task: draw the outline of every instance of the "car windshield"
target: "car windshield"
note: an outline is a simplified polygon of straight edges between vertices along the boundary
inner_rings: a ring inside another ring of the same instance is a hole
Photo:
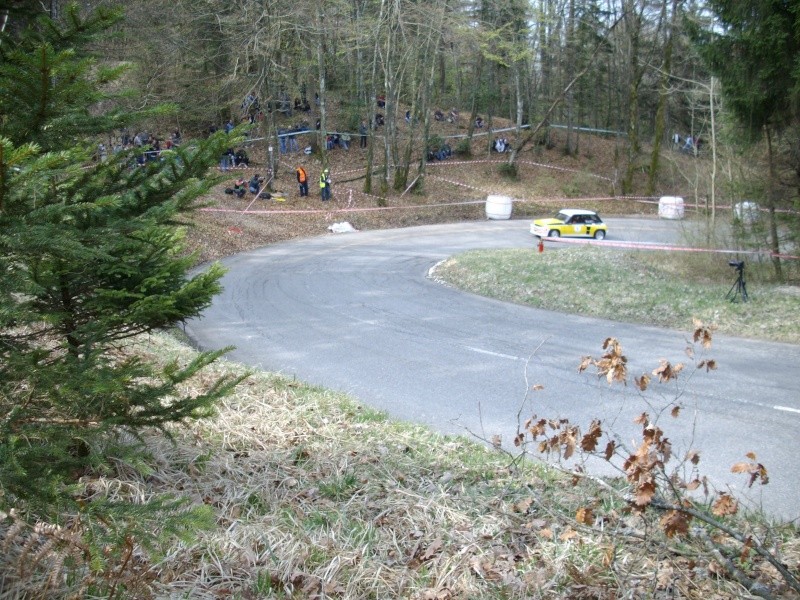
[[[557,219],[565,223],[569,221],[570,217],[571,216],[567,214],[562,212],[560,212],[554,217]]]

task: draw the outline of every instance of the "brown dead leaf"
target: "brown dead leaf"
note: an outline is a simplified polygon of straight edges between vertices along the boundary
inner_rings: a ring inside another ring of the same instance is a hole
[[[667,537],[671,538],[677,535],[683,535],[688,533],[688,527],[690,519],[686,514],[675,510],[671,510],[664,515],[660,520],[661,527]]]
[[[663,561],[658,565],[657,580],[656,582],[658,590],[667,590],[671,589],[674,577],[674,568],[668,561]]]
[[[582,359],[581,363],[579,364],[578,371],[580,373],[584,371],[592,364],[593,360],[591,356],[584,356]]]
[[[704,348],[709,348],[712,344],[712,331],[715,327],[705,325],[700,321],[695,319],[694,322],[695,330],[693,336],[694,343],[700,342]]]
[[[526,498],[512,504],[512,511],[516,513],[526,514],[530,508],[533,503],[533,498]]]
[[[437,538],[434,542],[429,545],[422,556],[422,560],[425,561],[429,560],[441,551],[443,546],[442,538]]]
[[[582,507],[577,510],[576,515],[576,521],[582,524],[589,526],[593,525],[595,520],[593,509],[590,507]]]
[[[602,428],[601,430],[600,420],[594,419],[590,425],[589,430],[582,438],[580,443],[582,451],[589,452],[593,452],[596,448],[598,441],[602,434]]]
[[[707,567],[708,573],[717,577],[726,577],[727,573],[726,569],[716,561],[713,560],[708,563]]]
[[[606,447],[604,456],[605,460],[609,461],[613,457],[616,447],[616,441],[612,440],[608,442]]]
[[[646,374],[642,374],[641,376],[634,379],[634,381],[638,389],[643,392],[648,388],[650,381],[650,377]]]
[[[687,452],[686,456],[686,460],[695,466],[699,463],[700,457],[699,451],[692,449]]]
[[[641,424],[646,424],[649,420],[649,415],[645,412],[643,412],[637,417],[633,420],[633,423],[643,425]]]
[[[652,481],[646,480],[639,484],[636,489],[634,502],[637,506],[642,507],[649,505],[656,491],[656,486]]]
[[[712,514],[718,516],[735,515],[738,511],[738,504],[734,498],[728,494],[723,492],[719,496],[712,506]]]
[[[493,435],[491,439],[492,446],[496,449],[500,449],[502,446],[502,436],[500,435]]]
[[[572,528],[567,528],[559,537],[560,541],[564,542],[578,537],[578,533]]]
[[[536,384],[532,386],[531,390],[534,391],[540,391],[544,389],[544,386],[541,384]]]
[[[679,405],[675,405],[672,409],[670,413],[673,418],[677,418],[679,416],[681,408]]]

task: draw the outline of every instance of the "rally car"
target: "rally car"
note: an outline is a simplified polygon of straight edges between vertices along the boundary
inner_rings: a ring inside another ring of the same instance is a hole
[[[561,209],[554,218],[537,219],[532,222],[530,228],[531,233],[539,237],[586,236],[601,240],[605,238],[607,233],[607,226],[596,212],[582,209]]]

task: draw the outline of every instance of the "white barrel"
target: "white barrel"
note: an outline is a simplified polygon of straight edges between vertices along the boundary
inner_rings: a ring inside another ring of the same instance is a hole
[[[494,220],[506,220],[511,217],[513,204],[511,197],[498,195],[490,195],[487,196],[485,209],[487,218]]]
[[[684,201],[682,197],[665,196],[660,198],[659,203],[658,214],[660,218],[671,219],[683,219],[684,215]]]

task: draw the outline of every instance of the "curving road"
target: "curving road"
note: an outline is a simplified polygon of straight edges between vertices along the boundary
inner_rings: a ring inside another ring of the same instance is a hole
[[[509,443],[517,431],[517,416],[565,417],[582,426],[601,416],[625,442],[633,439],[638,429],[630,420],[649,408],[633,389],[609,385],[590,374],[576,372],[582,356],[601,354],[600,344],[609,335],[621,339],[632,375],[651,371],[662,356],[674,362],[686,360],[684,350],[688,333],[543,311],[466,294],[434,282],[427,275],[430,268],[445,257],[473,248],[535,247],[526,220],[476,222],[326,236],[277,244],[226,259],[225,289],[201,318],[187,323],[186,332],[202,349],[236,345],[230,359],[347,393],[397,418],[424,424],[444,433],[470,433],[488,439],[497,434]],[[717,336],[710,354],[719,364],[719,370],[679,379],[685,408],[677,421],[665,415],[661,423],[678,456],[690,448],[701,449],[700,469],[718,486],[728,486],[779,518],[800,518],[800,473],[795,464],[800,416],[800,347]],[[626,239],[661,242],[676,240],[682,222],[649,220],[608,220],[611,232],[625,231]],[[751,450],[770,471],[770,485],[745,489],[745,475],[732,475],[729,467]],[[673,398],[677,388],[658,388],[665,398]],[[525,394],[532,384],[544,384],[545,390]]]

